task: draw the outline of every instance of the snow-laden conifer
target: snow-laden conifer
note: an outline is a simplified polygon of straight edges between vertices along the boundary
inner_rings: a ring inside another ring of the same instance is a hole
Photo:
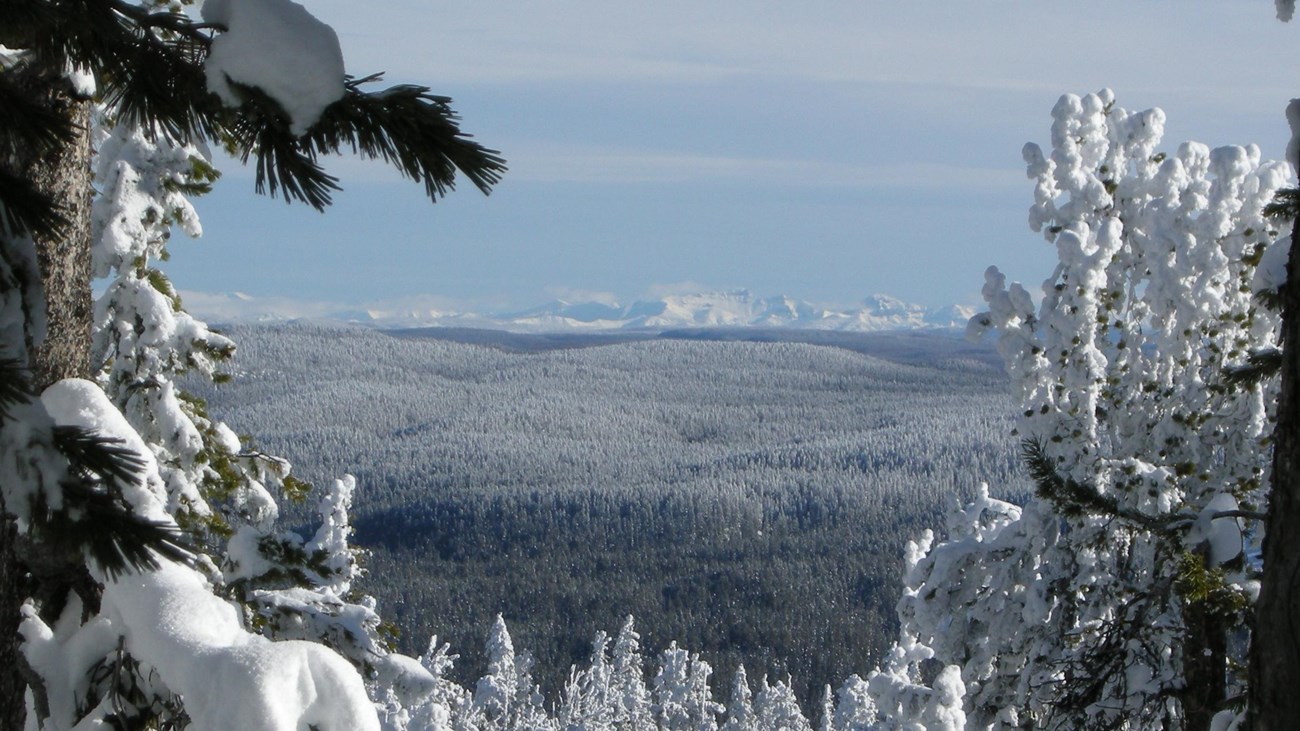
[[[1037,499],[1021,509],[982,495],[950,521],[946,540],[925,539],[910,551],[906,596],[900,605],[903,641],[961,669],[961,679],[940,674],[931,690],[949,695],[963,682],[968,720],[980,726],[1076,728],[1171,723],[1202,729],[1241,692],[1246,645],[1243,617],[1258,588],[1259,508],[1266,498],[1275,385],[1265,366],[1276,349],[1277,316],[1269,307],[1277,280],[1263,264],[1290,244],[1264,211],[1291,174],[1289,165],[1262,161],[1257,146],[1216,148],[1188,142],[1171,152],[1158,151],[1166,118],[1159,109],[1130,113],[1106,91],[1081,97],[1067,94],[1054,107],[1051,151],[1027,144],[1023,155],[1036,189],[1029,223],[1056,247],[1059,263],[1038,300],[990,267],[983,291],[989,310],[971,320],[971,335],[994,331],[1020,404],[1024,462],[1037,484]]]

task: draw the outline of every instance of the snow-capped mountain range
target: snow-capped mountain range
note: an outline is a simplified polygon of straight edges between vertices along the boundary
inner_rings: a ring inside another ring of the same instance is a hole
[[[795,328],[868,332],[890,330],[964,328],[976,308],[957,305],[935,308],[908,303],[888,295],[874,294],[854,308],[826,308],[786,296],[755,297],[747,289],[722,292],[670,295],[624,305],[608,301],[569,302],[562,299],[524,310],[485,314],[409,302],[354,308],[330,307],[321,303],[296,307],[284,300],[266,301],[244,295],[200,296],[186,295],[186,301],[198,315],[213,321],[258,321],[306,318],[336,320],[387,328],[420,327],[468,327],[530,332],[634,330],[662,330],[699,327],[744,327]]]

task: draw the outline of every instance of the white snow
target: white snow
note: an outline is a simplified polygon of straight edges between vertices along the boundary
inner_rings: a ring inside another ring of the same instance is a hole
[[[1252,289],[1256,292],[1278,292],[1287,279],[1287,264],[1290,252],[1291,240],[1290,236],[1285,236],[1268,244],[1254,273],[1252,283]]]
[[[379,731],[378,719],[357,671],[339,655],[320,644],[302,641],[274,642],[243,630],[236,608],[215,596],[196,573],[169,563],[153,572],[124,576],[104,584],[103,613],[124,636],[136,659],[155,668],[171,690],[183,696],[193,731],[299,731],[311,726],[323,731]]]
[[[171,517],[164,509],[166,492],[158,475],[157,465],[151,451],[117,408],[110,402],[102,389],[94,383],[83,379],[66,379],[50,385],[41,395],[41,402],[52,419],[59,425],[83,427],[99,435],[119,440],[145,463],[141,478],[135,485],[125,486],[124,496],[137,514],[152,520],[171,522]]]
[[[228,29],[213,40],[205,68],[209,90],[217,94],[230,106],[239,106],[243,100],[230,82],[256,87],[277,101],[289,116],[293,134],[302,135],[318,120],[325,108],[344,95],[344,62],[338,38],[333,29],[313,16],[301,5],[290,0],[206,0],[201,11],[204,22],[223,25]]]
[[[1210,566],[1218,566],[1240,555],[1244,548],[1243,530],[1238,518],[1216,517],[1221,512],[1237,511],[1239,507],[1235,498],[1230,493],[1219,493],[1213,497],[1201,512],[1188,534],[1186,541],[1189,547],[1194,548],[1204,542],[1208,548],[1208,562]]]

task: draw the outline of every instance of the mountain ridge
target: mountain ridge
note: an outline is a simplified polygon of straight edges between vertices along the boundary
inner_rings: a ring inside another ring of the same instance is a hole
[[[929,330],[962,330],[977,310],[970,306],[925,307],[885,294],[873,294],[853,308],[823,306],[785,295],[757,297],[744,288],[726,291],[674,294],[651,299],[639,299],[625,305],[614,301],[557,299],[530,308],[489,313],[466,312],[453,307],[415,302],[376,303],[371,306],[331,306],[318,304],[307,310],[282,301],[264,301],[242,294],[207,296],[197,314],[216,320],[230,322],[264,322],[305,318],[337,321],[386,329],[429,327],[451,327],[506,330],[514,332],[581,332],[656,331],[687,328],[750,327],[860,332],[924,329]]]

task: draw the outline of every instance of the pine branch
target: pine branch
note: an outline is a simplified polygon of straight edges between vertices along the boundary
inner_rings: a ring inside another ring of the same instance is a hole
[[[1079,517],[1086,514],[1100,515],[1125,519],[1153,532],[1166,533],[1170,529],[1165,523],[1154,517],[1121,507],[1115,499],[1102,494],[1094,487],[1080,483],[1057,472],[1043,442],[1036,439],[1026,439],[1021,442],[1021,457],[1031,478],[1036,483],[1036,495],[1052,503],[1066,517]]]
[[[241,161],[247,163],[250,156],[256,157],[256,171],[255,188],[258,193],[281,194],[286,201],[300,200],[320,210],[332,203],[331,193],[340,189],[337,178],[325,172],[316,160],[316,150],[291,133],[288,116],[277,102],[259,89],[231,81],[231,85],[245,98],[228,129],[228,139],[242,152]]]
[[[1282,351],[1275,348],[1250,352],[1246,364],[1226,368],[1224,374],[1225,383],[1230,386],[1248,388],[1254,387],[1263,381],[1279,374],[1282,366]]]
[[[28,373],[19,360],[11,358],[0,358],[0,424],[7,420],[10,407],[30,402],[30,382]]]
[[[122,486],[139,480],[143,475],[146,463],[144,458],[120,440],[102,436],[84,427],[68,426],[56,426],[53,431],[55,446],[75,468],[86,474],[97,476],[108,483],[117,497],[123,495]]]
[[[1300,188],[1285,188],[1277,191],[1273,200],[1263,208],[1263,214],[1268,217],[1291,220],[1300,217]]]
[[[61,485],[65,504],[62,510],[50,513],[40,526],[43,538],[58,543],[77,545],[112,578],[128,570],[140,571],[158,568],[157,556],[184,564],[191,564],[195,553],[186,547],[178,528],[170,522],[154,521],[135,513],[125,495],[126,486],[141,480],[145,466],[144,458],[119,440],[102,436],[82,427],[61,426],[54,429],[54,444],[70,462],[69,478]]]
[[[435,201],[454,188],[456,171],[462,172],[481,192],[488,194],[506,170],[505,160],[496,151],[485,148],[459,129],[459,116],[450,108],[450,98],[431,94],[428,87],[401,85],[377,92],[362,92],[362,84],[379,80],[381,75],[348,80],[344,98],[327,108],[308,136],[311,145],[322,152],[336,152],[345,147],[370,159],[381,159],[397,167],[405,176],[423,183],[430,199]]]
[[[0,117],[0,156],[13,157],[19,152],[29,153],[33,150],[44,152],[52,151],[72,140],[76,132],[69,118],[33,98],[29,88],[17,83],[14,72],[0,69],[0,108],[5,112]]]
[[[179,13],[151,12],[125,0],[69,0],[57,5],[20,0],[5,0],[25,7],[36,5],[27,35],[34,56],[45,69],[63,69],[68,63],[93,71],[108,102],[123,119],[147,131],[160,129],[178,140],[201,138],[232,145],[245,162],[256,156],[256,190],[324,209],[339,184],[318,162],[318,156],[347,149],[368,158],[386,161],[410,179],[421,182],[429,199],[435,202],[455,187],[457,173],[465,175],[482,193],[489,193],[507,169],[503,158],[462,132],[448,98],[431,94],[424,86],[401,85],[377,92],[362,91],[362,85],[378,80],[380,75],[346,80],[344,97],[327,108],[308,134],[300,138],[292,134],[286,113],[274,99],[257,89],[236,85],[245,101],[236,109],[228,108],[208,89],[203,65],[211,45],[210,27]]]
[[[112,495],[92,484],[76,481],[63,484],[66,508],[52,515],[51,520],[44,524],[43,537],[54,538],[56,542],[73,541],[112,579],[128,571],[144,571],[157,569],[159,557],[185,565],[193,564],[195,553],[185,545],[180,531],[174,524],[146,519],[133,512]],[[70,517],[73,511],[79,514],[77,520]]]

